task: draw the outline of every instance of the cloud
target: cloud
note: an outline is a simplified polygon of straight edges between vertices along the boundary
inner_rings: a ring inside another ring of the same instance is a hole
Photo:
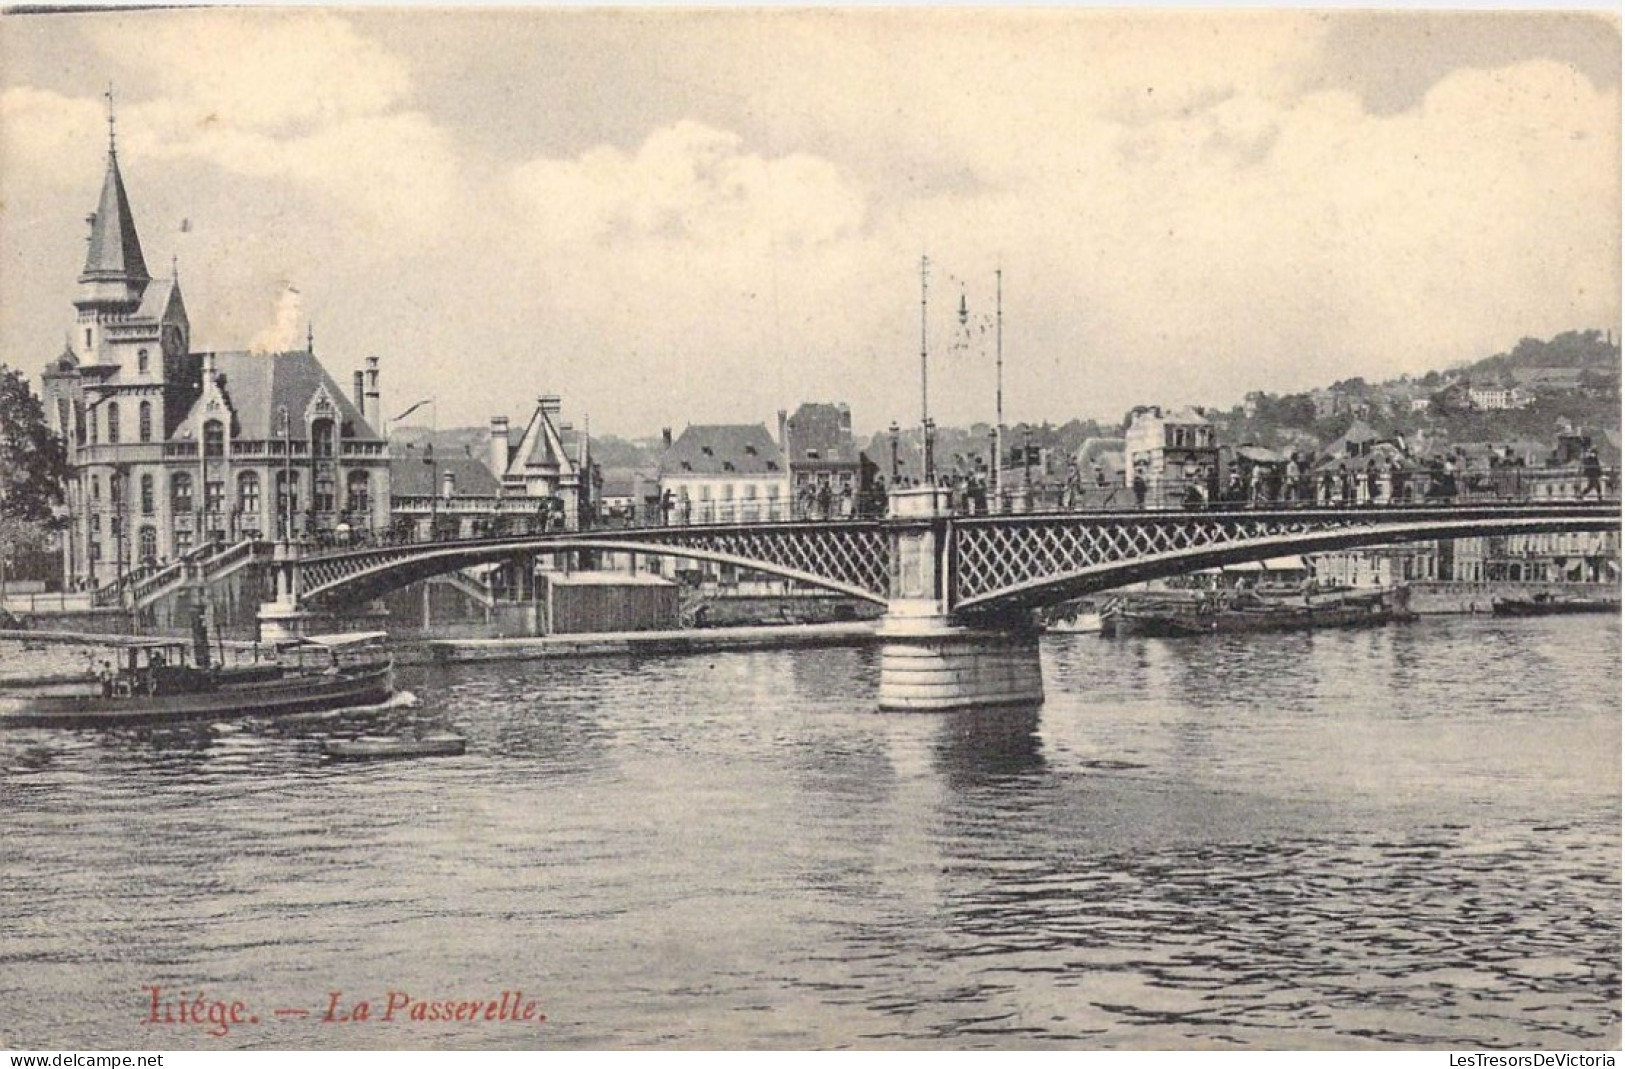
[[[634,154],[604,145],[571,160],[536,160],[518,166],[512,174],[512,188],[544,243],[578,242],[622,249],[642,243],[682,243],[701,249],[771,245],[816,246],[858,234],[864,223],[864,199],[830,162],[801,153],[773,159],[742,151],[741,137],[691,120],[653,132]]]
[[[410,88],[406,65],[338,15],[317,11],[280,12],[240,10],[173,12],[158,18],[139,19],[140,32],[133,36],[123,20],[100,20],[90,23],[91,42],[107,57],[138,64],[151,99],[160,101],[171,137],[180,129],[219,126],[286,135],[342,124],[354,118],[388,112],[400,104]]]
[[[603,429],[635,434],[685,420],[761,419],[804,398],[851,399],[861,428],[918,413],[919,256],[931,255],[932,405],[945,422],[991,417],[991,358],[952,341],[959,284],[977,308],[990,306],[993,268],[1004,267],[1007,410],[1014,419],[1118,414],[1133,403],[1225,403],[1248,389],[1298,389],[1356,373],[1377,378],[1495,352],[1523,336],[1619,322],[1619,84],[1541,57],[1441,71],[1407,108],[1374,111],[1357,84],[1314,78],[1335,16],[1027,11],[997,14],[950,10],[496,18],[457,39],[466,51],[500,30],[505,59],[570,50],[572,28],[590,21],[595,51],[571,61],[575,79],[591,70],[603,110],[578,91],[567,114],[551,114],[473,50],[439,58],[440,83],[424,84],[422,50],[450,47],[413,16],[188,12],[121,15],[93,38],[134,66],[119,109],[121,156],[151,263],[179,244],[199,343],[232,348],[261,333],[284,279],[297,279],[325,359],[383,355],[390,389],[438,395],[444,421],[481,419],[516,396],[558,391]],[[96,93],[42,77],[0,89],[6,289],[0,320],[7,342],[55,300],[61,314],[29,335],[55,340],[83,249],[80,218],[93,205],[105,135]],[[517,149],[527,123],[554,131],[547,148]],[[200,39],[211,46],[210,70],[182,71]],[[49,287],[19,273],[34,262],[59,265]]]

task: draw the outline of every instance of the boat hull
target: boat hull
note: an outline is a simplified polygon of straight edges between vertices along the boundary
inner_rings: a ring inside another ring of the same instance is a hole
[[[383,703],[393,694],[393,665],[332,674],[295,676],[239,682],[190,693],[109,698],[98,695],[0,696],[0,727],[113,727],[252,717],[265,717]]]
[[[1516,598],[1508,599],[1497,598],[1492,601],[1492,611],[1495,616],[1523,617],[1576,614],[1619,613],[1621,609],[1619,601],[1569,600],[1556,600],[1540,601]]]
[[[1365,599],[1355,602],[1344,601],[1315,605],[1269,605],[1240,608],[1186,608],[1175,611],[1124,607],[1114,613],[1102,633],[1110,637],[1184,637],[1213,634],[1272,632],[1379,626],[1415,618],[1413,614],[1384,600]]]

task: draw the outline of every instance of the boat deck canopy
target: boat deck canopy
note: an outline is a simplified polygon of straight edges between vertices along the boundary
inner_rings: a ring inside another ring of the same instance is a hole
[[[387,632],[357,632],[303,637],[289,645],[306,645],[337,649],[369,643],[386,641],[388,637]]]

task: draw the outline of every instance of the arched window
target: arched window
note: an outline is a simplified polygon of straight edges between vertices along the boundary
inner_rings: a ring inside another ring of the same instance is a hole
[[[205,455],[209,457],[220,457],[224,455],[224,426],[219,420],[210,420],[204,424],[204,445]]]
[[[140,402],[138,420],[139,424],[138,433],[140,442],[149,443],[152,439],[152,403],[144,400]]]
[[[366,513],[370,511],[370,474],[365,471],[350,471],[347,475],[347,510],[354,513]]]
[[[90,406],[87,411],[88,442],[92,445],[97,445],[99,440],[97,408],[94,406]]]
[[[101,500],[101,484],[100,477],[96,475],[91,475],[90,480],[90,492],[92,501],[99,504]]]
[[[319,458],[333,457],[335,445],[335,426],[333,420],[324,418],[313,421],[311,425],[312,455]]]
[[[157,536],[156,529],[150,525],[143,525],[139,530],[139,549],[140,559],[143,564],[155,561],[158,555],[157,546]]]
[[[145,376],[149,370],[149,353],[146,348],[138,349],[138,373]]]
[[[120,429],[119,406],[116,401],[109,401],[107,408],[107,439],[109,444],[118,444],[120,440]]]
[[[77,400],[74,404],[75,419],[74,432],[76,443],[82,445],[86,442],[86,410],[83,400]]]
[[[141,514],[145,516],[153,515],[155,507],[154,476],[150,474],[143,474],[140,479],[140,504]]]
[[[177,517],[190,514],[192,510],[193,488],[191,474],[183,472],[171,475],[171,511]]]

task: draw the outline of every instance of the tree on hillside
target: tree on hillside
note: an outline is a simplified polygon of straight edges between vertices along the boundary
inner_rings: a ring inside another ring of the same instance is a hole
[[[0,515],[9,520],[45,523],[54,520],[54,507],[62,504],[69,473],[65,443],[48,427],[42,404],[20,371],[0,364]]]

